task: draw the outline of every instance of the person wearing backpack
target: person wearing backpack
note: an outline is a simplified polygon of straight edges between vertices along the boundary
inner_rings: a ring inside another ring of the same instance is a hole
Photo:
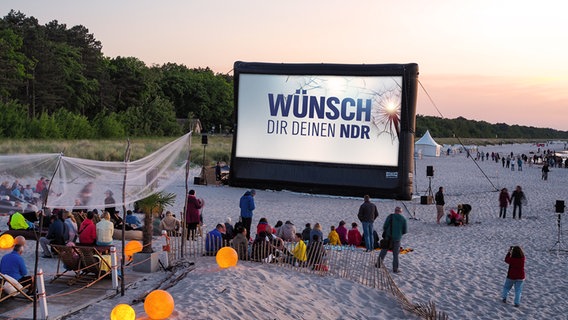
[[[390,247],[393,253],[393,273],[399,273],[399,254],[402,236],[407,233],[407,222],[402,214],[402,210],[400,207],[396,207],[394,213],[389,215],[386,219],[383,225],[383,238],[386,238],[390,240]],[[383,247],[380,252],[376,266],[380,268],[389,249],[388,247]]]

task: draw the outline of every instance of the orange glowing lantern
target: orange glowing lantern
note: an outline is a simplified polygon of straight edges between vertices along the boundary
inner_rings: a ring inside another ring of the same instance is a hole
[[[0,236],[0,249],[9,249],[13,247],[14,245],[14,239],[12,235],[8,234],[3,234],[5,235]]]
[[[217,252],[216,257],[216,261],[220,268],[227,268],[232,267],[237,265],[238,259],[238,255],[236,251],[231,247],[223,247]]]
[[[119,305],[115,306],[111,312],[110,317],[111,320],[135,320],[136,316],[136,314],[134,310],[130,305],[126,304],[117,304]]]
[[[132,240],[134,241],[130,241],[125,245],[124,252],[125,255],[130,257],[134,255],[136,253],[142,251],[143,247],[142,243],[138,241]]]
[[[166,291],[162,290],[154,290],[147,296],[144,302],[144,309],[147,314],[150,318],[155,320],[166,319],[171,315],[174,310],[175,306],[174,300],[172,296]]]

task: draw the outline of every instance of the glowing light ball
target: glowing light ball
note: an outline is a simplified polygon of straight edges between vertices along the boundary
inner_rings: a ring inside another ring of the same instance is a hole
[[[14,239],[12,235],[8,234],[3,234],[5,235],[0,236],[0,249],[9,249],[13,247],[14,245]]]
[[[124,252],[126,256],[132,256],[136,253],[142,251],[143,247],[142,243],[138,241],[132,240],[134,241],[130,241],[125,245]]]
[[[136,316],[136,314],[134,310],[130,305],[126,304],[117,304],[119,305],[115,306],[111,312],[110,317],[111,320],[135,320]]]
[[[227,268],[232,267],[237,265],[238,259],[238,255],[236,251],[231,247],[223,247],[217,252],[216,257],[216,261],[220,268]]]
[[[174,300],[172,296],[166,291],[162,290],[154,290],[147,296],[144,302],[144,309],[147,314],[150,318],[155,320],[166,319],[171,315],[174,310],[175,306]]]

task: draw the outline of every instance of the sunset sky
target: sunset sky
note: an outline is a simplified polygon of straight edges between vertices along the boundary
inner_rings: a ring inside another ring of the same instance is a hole
[[[429,0],[386,1],[372,0],[343,1],[329,0],[302,1],[298,0],[276,1],[257,0],[157,1],[143,0],[47,1],[1,0],[0,13],[4,17],[12,9],[37,18],[42,25],[54,20],[69,27],[82,24],[102,43],[104,55],[109,57],[124,56],[137,57],[148,65],[172,62],[191,67],[208,67],[218,73],[231,73],[234,61],[293,63],[346,63],[351,64],[418,63],[420,72],[419,80],[436,105],[431,103],[423,89],[419,88],[417,114],[454,118],[460,116],[473,120],[551,128],[568,131],[568,117],[565,112],[568,102],[568,19],[564,17],[566,5],[563,1],[505,1],[483,0],[473,1]]]

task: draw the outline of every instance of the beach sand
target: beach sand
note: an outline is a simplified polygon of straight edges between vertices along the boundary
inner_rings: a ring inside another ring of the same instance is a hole
[[[541,180],[541,166],[524,166],[522,171],[511,171],[492,161],[473,161],[462,153],[455,155],[416,159],[414,199],[410,201],[372,199],[380,211],[374,227],[380,230],[385,219],[397,206],[401,206],[408,221],[408,233],[403,238],[401,246],[415,250],[400,257],[400,274],[391,274],[396,284],[412,303],[433,303],[451,319],[565,319],[568,309],[564,301],[568,288],[567,271],[568,253],[559,249],[568,250],[567,238],[557,245],[559,226],[554,204],[558,200],[568,200],[568,168],[552,168],[547,181]],[[167,289],[175,300],[176,308],[170,319],[417,319],[415,315],[403,310],[391,294],[344,279],[302,273],[268,264],[241,262],[234,268],[221,269],[216,265],[214,257],[199,257],[196,261],[196,269]],[[253,227],[264,216],[273,225],[279,220],[291,220],[300,232],[306,223],[321,223],[326,236],[331,225],[337,226],[340,220],[359,222],[356,215],[363,198],[303,194],[285,191],[257,190]],[[238,202],[245,189],[211,185],[205,186],[191,185],[198,197],[205,199],[206,203],[203,213],[207,231],[228,217],[237,222],[239,214]],[[430,183],[434,194],[441,185],[445,190],[446,212],[463,202],[473,206],[469,225],[458,227],[436,224],[436,206],[420,204],[420,195],[426,195],[429,182],[425,167],[432,165],[435,171]],[[511,245],[521,245],[526,255],[526,278],[520,308],[512,307],[513,293],[505,305],[500,297],[508,266],[503,260]],[[131,303],[148,289],[176,276],[158,272],[150,278],[129,288],[125,295],[101,302],[66,319],[106,319],[113,307],[120,303]],[[518,185],[522,186],[528,200],[521,219],[512,220],[512,206],[508,208],[507,219],[499,219],[498,191],[505,186],[511,192]],[[480,151],[519,154],[537,151],[537,147],[530,144],[480,147]],[[55,272],[55,259],[40,259],[40,265],[48,275]],[[132,304],[140,320],[146,318],[142,303]],[[183,199],[184,181],[169,188]],[[33,270],[33,257],[30,249],[25,253],[28,269]],[[544,149],[563,150],[564,143],[549,144]],[[384,262],[388,270],[392,270],[392,256],[389,252]],[[561,214],[561,230],[566,231],[565,214]],[[178,203],[171,209],[178,214],[183,204]],[[153,247],[158,250],[161,244],[158,238]],[[28,246],[36,246],[29,240]]]

